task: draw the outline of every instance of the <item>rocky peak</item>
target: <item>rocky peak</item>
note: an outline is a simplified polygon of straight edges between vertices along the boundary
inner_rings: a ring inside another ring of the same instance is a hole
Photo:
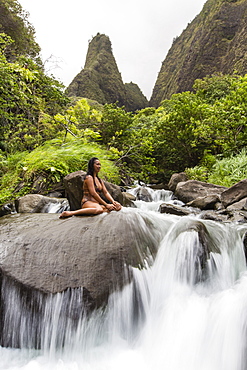
[[[127,110],[132,110],[141,109],[147,106],[147,100],[139,89],[137,97],[133,98],[133,93],[130,97],[129,89],[126,89],[119,71],[113,54],[110,40],[108,36],[99,33],[90,41],[89,45],[84,68],[73,80],[67,89],[67,94],[70,96],[77,96],[84,97],[95,100],[102,104],[117,102],[120,106],[125,106]],[[133,101],[133,99],[137,99],[137,101]]]
[[[150,106],[158,106],[162,100],[170,98],[172,94],[190,90],[192,89],[195,79],[200,78],[220,72],[227,74],[235,73],[244,74],[247,72],[247,49],[246,45],[247,25],[247,0],[208,0],[200,13],[187,27],[179,37],[175,38],[172,46],[162,64],[157,80],[155,84],[150,102]]]

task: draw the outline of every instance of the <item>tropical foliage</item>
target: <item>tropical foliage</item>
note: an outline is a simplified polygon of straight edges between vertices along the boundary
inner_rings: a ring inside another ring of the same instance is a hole
[[[65,143],[61,140],[55,139],[47,142],[30,152],[18,152],[7,157],[8,158],[0,157],[0,174],[1,178],[0,193],[1,204],[6,202],[12,198],[20,196],[30,192],[36,192],[34,187],[42,188],[43,192],[47,193],[53,190],[55,185],[61,182],[66,175],[77,170],[87,170],[87,164],[89,159],[94,156],[99,157],[102,163],[101,177],[114,183],[119,183],[119,179],[118,170],[110,160],[111,156],[108,151],[102,149],[96,144],[89,144],[83,140],[69,136]]]
[[[0,144],[2,149],[9,153],[12,153],[18,150],[30,150],[41,144],[46,140],[50,138],[47,134],[45,118],[47,114],[52,116],[61,110],[66,104],[68,100],[63,93],[61,84],[53,78],[46,75],[42,69],[33,60],[23,56],[18,57],[14,62],[8,62],[5,53],[7,47],[12,41],[9,36],[0,33],[0,124]]]
[[[0,33],[4,33],[10,36],[14,42],[7,46],[6,55],[8,60],[15,60],[16,56],[22,55],[34,59],[38,62],[41,63],[39,56],[40,48],[38,44],[35,40],[35,31],[33,27],[29,22],[28,17],[28,13],[24,11],[20,3],[16,0],[0,0]]]
[[[246,149],[242,149],[240,153],[236,155],[232,155],[226,158],[216,158],[212,156],[209,161],[206,161],[200,165],[198,165],[193,168],[188,168],[185,170],[190,179],[194,179],[202,181],[225,186],[229,187],[241,180],[247,178],[247,156]]]
[[[61,84],[52,77],[47,76],[42,67],[35,59],[21,52],[16,54],[13,60],[8,59],[8,54],[13,41],[7,34],[1,33],[0,39],[0,203],[30,191],[36,192],[34,184],[41,180],[44,184],[44,192],[48,192],[68,173],[84,168],[90,156],[98,156],[103,161],[104,175],[109,180],[120,183],[120,179],[130,182],[134,179],[145,181],[168,181],[172,173],[186,170],[190,177],[227,186],[246,177],[247,107],[247,76],[229,75],[216,75],[195,81],[193,92],[186,92],[174,95],[168,100],[164,100],[158,108],[149,107],[133,113],[127,112],[124,107],[120,107],[115,104],[100,104],[93,100],[66,97]]]

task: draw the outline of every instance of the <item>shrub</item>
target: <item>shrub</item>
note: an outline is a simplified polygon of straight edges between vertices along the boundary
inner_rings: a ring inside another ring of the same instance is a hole
[[[118,171],[111,160],[111,152],[102,149],[96,144],[89,144],[78,139],[71,138],[64,144],[61,140],[53,140],[46,142],[41,146],[29,153],[27,152],[18,153],[11,155],[6,159],[0,156],[0,170],[3,174],[1,179],[0,196],[0,205],[17,197],[34,191],[33,184],[37,178],[41,177],[45,183],[46,193],[52,188],[52,186],[62,181],[63,177],[72,172],[79,170],[86,170],[88,161],[93,156],[98,157],[102,164],[101,177],[108,181],[119,183],[119,178]]]

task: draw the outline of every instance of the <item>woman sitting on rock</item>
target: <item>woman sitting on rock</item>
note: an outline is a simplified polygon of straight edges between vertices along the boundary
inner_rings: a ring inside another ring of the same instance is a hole
[[[104,213],[102,212],[118,211],[122,208],[121,204],[114,200],[109,193],[106,188],[103,180],[98,177],[98,174],[101,168],[101,165],[99,159],[94,157],[89,160],[88,165],[88,169],[83,185],[83,189],[82,208],[75,211],[65,211],[61,213],[60,218],[69,217],[75,215],[94,215]],[[112,203],[108,203],[103,200],[100,195],[101,191],[106,199]]]

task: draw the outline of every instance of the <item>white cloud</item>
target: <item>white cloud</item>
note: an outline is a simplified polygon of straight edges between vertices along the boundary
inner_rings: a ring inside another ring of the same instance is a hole
[[[29,20],[35,28],[37,41],[41,47],[44,61],[52,55],[57,58],[59,66],[51,71],[53,75],[62,81],[67,86],[84,66],[89,40],[99,32],[106,34],[110,38],[115,59],[124,82],[132,82],[137,83],[145,95],[150,98],[162,62],[165,58],[167,52],[171,46],[173,38],[179,35],[201,10],[206,0],[154,0],[150,1],[136,0],[127,0],[120,2],[113,0],[93,0],[89,1],[81,0],[18,0],[23,8],[30,13]]]

